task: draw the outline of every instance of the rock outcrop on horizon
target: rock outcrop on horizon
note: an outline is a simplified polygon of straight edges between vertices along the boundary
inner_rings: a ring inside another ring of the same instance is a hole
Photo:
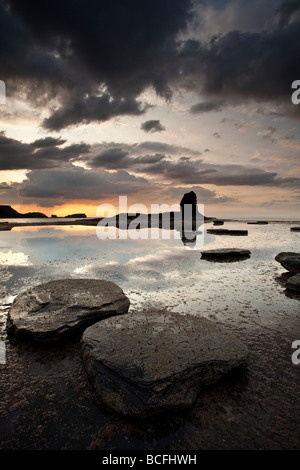
[[[83,361],[94,391],[97,403],[101,406],[107,407],[120,414],[142,418],[173,409],[181,409],[192,405],[204,386],[215,384],[223,375],[236,368],[245,365],[249,350],[234,335],[205,318],[168,312],[153,311],[146,313],[136,313],[107,319],[95,324],[84,331],[81,341]]]
[[[83,279],[72,279],[56,280],[41,284],[17,295],[8,313],[7,328],[8,333],[13,335],[27,338],[39,342],[56,342],[69,336],[74,332],[84,329],[94,323],[110,316],[128,313],[130,302],[120,287],[111,281],[92,279]]]
[[[85,218],[87,217],[86,214],[82,213],[75,213],[77,214],[73,214],[65,216],[65,218]]]
[[[23,214],[20,213],[14,209],[9,205],[0,205],[0,218],[46,218],[48,217],[44,214],[39,212],[31,212]]]

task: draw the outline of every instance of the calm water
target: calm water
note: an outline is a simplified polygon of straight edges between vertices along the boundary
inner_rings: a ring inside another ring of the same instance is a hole
[[[210,317],[229,324],[244,321],[251,315],[251,326],[270,324],[281,320],[284,310],[299,312],[299,300],[283,295],[284,289],[276,278],[286,271],[273,259],[280,251],[300,251],[300,233],[290,231],[290,224],[270,223],[266,225],[248,225],[243,222],[225,223],[224,228],[248,230],[248,236],[224,236],[207,234],[206,229],[214,226],[210,223],[203,225],[203,236],[199,235],[194,249],[184,245],[180,238],[163,240],[164,232],[160,231],[156,240],[145,239],[150,236],[148,229],[140,232],[143,239],[131,240],[129,232],[119,231],[119,239],[101,240],[96,236],[96,227],[65,226],[23,227],[14,228],[10,231],[0,232],[0,262],[2,305],[9,303],[17,293],[39,283],[52,279],[72,278],[81,277],[106,279],[116,282],[130,298],[132,310],[142,308],[165,308],[175,311]],[[250,259],[233,263],[215,263],[201,259],[200,252],[203,243],[203,249],[227,247],[248,248],[252,254]]]

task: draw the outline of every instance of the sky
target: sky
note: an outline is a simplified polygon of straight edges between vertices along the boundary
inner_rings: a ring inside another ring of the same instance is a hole
[[[297,91],[300,86],[300,0],[109,0],[25,0],[0,0],[0,80],[5,83],[5,100],[0,100],[0,203],[9,204],[21,212],[37,211],[60,216],[81,212],[91,217],[96,216],[98,205],[109,203],[118,208],[119,196],[127,196],[128,205],[142,203],[150,210],[151,204],[177,204],[185,192],[194,191],[207,216],[259,218],[299,218],[300,186],[300,109]]]

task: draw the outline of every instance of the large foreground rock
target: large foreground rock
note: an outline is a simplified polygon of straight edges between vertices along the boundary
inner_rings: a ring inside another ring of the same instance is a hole
[[[85,330],[81,339],[83,361],[92,384],[97,402],[121,414],[140,417],[146,417],[169,409],[186,407],[193,404],[202,387],[215,383],[225,374],[237,367],[246,364],[247,348],[233,335],[204,318],[163,312],[152,313],[140,313],[107,319],[92,326]]]
[[[296,274],[288,279],[285,285],[285,287],[289,290],[295,291],[300,293],[300,274]]]
[[[26,336],[34,340],[42,342],[51,342],[59,340],[82,328],[89,326],[93,323],[110,316],[127,313],[130,303],[121,288],[114,283],[106,280],[88,279],[68,279],[64,280],[55,280],[37,286],[17,296],[12,305],[8,315],[7,328],[9,333],[20,336]]]
[[[275,260],[279,262],[285,269],[295,274],[300,273],[300,253],[294,252],[282,252],[275,256]]]
[[[223,249],[218,249],[206,250],[201,252],[201,259],[215,261],[232,261],[243,260],[248,258],[252,255],[250,251],[246,249],[230,248],[225,248]]]

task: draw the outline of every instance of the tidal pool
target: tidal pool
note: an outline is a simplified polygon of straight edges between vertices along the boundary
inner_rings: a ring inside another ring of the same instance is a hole
[[[119,448],[177,448],[190,449],[215,448],[300,448],[300,408],[298,394],[300,387],[300,367],[291,362],[292,342],[300,339],[300,296],[286,292],[283,281],[287,273],[274,258],[281,251],[300,251],[300,233],[289,231],[295,223],[270,223],[266,225],[249,225],[241,222],[225,222],[224,228],[248,230],[248,236],[213,235],[206,232],[214,226],[207,222],[200,228],[203,232],[195,244],[184,244],[179,237],[164,240],[164,231],[160,231],[157,240],[150,239],[147,228],[140,231],[141,238],[133,240],[128,232],[120,231],[116,239],[99,240],[95,227],[79,226],[65,226],[17,227],[0,233],[1,339],[6,345],[6,364],[0,364],[0,387],[6,399],[0,422],[0,438],[2,429],[2,448],[62,448]],[[6,337],[5,327],[7,311],[15,296],[23,290],[48,280],[85,277],[110,280],[117,283],[129,298],[131,303],[129,313],[140,310],[164,309],[186,314],[206,317],[228,328],[247,344],[251,352],[247,376],[234,387],[222,384],[203,394],[199,399],[193,411],[176,421],[176,425],[165,426],[163,435],[160,426],[153,425],[150,433],[136,424],[117,426],[118,419],[104,417],[101,411],[94,409],[90,397],[84,420],[87,424],[77,428],[77,440],[60,430],[58,440],[50,440],[36,432],[36,438],[22,440],[22,418],[39,407],[29,400],[22,415],[22,406],[13,405],[11,395],[14,388],[10,367],[15,367],[21,377],[24,371],[30,370],[38,383],[51,368],[56,397],[60,380],[65,380],[64,371],[78,367],[67,352],[62,358],[53,360],[54,351],[49,352],[53,362],[51,366],[36,350],[26,353],[26,366],[23,347]],[[250,259],[234,262],[213,262],[201,259],[201,249],[241,248],[251,250]],[[107,433],[107,424],[114,422],[111,433]],[[17,422],[20,427],[19,433],[13,434]]]

